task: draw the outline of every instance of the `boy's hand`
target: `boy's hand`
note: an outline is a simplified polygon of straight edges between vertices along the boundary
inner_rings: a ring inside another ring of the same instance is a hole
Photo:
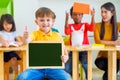
[[[61,58],[62,62],[66,63],[67,62],[69,58],[68,53],[66,49],[64,49],[64,55],[61,56]]]
[[[66,21],[70,20],[69,19],[69,14],[66,10]]]
[[[95,11],[94,7],[91,11],[91,16],[94,16],[95,12]]]
[[[24,39],[28,39],[29,34],[27,26],[26,25],[25,30],[23,36]]]
[[[23,43],[25,44],[29,42],[30,42],[28,29],[26,25],[25,30],[23,36]]]
[[[68,26],[68,24],[69,14],[66,10],[66,14],[65,25],[66,29]]]
[[[62,62],[66,63],[67,62],[69,58],[68,55],[63,55],[62,57],[61,55]]]
[[[92,15],[91,19],[91,23],[95,23],[94,17],[95,13],[95,9],[93,8],[91,11],[91,17]]]
[[[29,33],[28,32],[24,32],[23,37],[24,39],[28,39]]]

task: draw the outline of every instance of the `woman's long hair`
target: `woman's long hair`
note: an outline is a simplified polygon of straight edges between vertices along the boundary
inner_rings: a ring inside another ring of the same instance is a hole
[[[100,7],[103,8],[104,8],[110,11],[112,11],[110,12],[114,14],[113,15],[111,19],[111,23],[113,28],[112,29],[112,39],[110,40],[114,41],[117,40],[118,36],[118,29],[117,24],[116,13],[115,6],[110,2],[108,2],[104,4]],[[102,19],[101,28],[100,35],[101,41],[103,39],[105,31],[105,25],[104,27],[105,23]]]

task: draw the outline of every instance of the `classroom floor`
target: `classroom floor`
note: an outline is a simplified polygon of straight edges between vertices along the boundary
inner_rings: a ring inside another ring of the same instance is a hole
[[[102,80],[102,78],[104,71],[101,70],[97,68],[93,68],[95,69],[91,69],[93,70],[92,79],[93,80]]]
[[[98,69],[99,68],[93,68],[92,71],[93,71],[92,76],[92,80],[102,80],[102,76],[104,72],[103,71]],[[87,80],[85,78],[85,74],[83,74],[83,80]]]
[[[102,76],[104,72],[98,69],[99,68],[96,68],[92,69],[93,71],[92,77],[93,75],[92,80],[102,80]],[[13,74],[11,72],[9,78],[10,76],[10,80],[13,80]],[[83,77],[84,79],[82,80],[85,80],[85,75],[83,73]]]

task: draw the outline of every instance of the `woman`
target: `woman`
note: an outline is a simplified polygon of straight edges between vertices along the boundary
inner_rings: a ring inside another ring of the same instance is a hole
[[[120,44],[120,39],[118,39],[118,34],[120,31],[120,23],[117,23],[116,14],[115,6],[110,2],[108,2],[104,4],[101,6],[101,11],[102,21],[101,23],[97,23],[95,29],[94,33],[94,37],[95,43],[108,45],[109,46],[114,46]],[[95,65],[100,69],[105,71],[105,73],[103,75],[103,80],[108,80],[108,61],[107,57],[108,59],[107,53],[108,55],[108,51],[100,51],[98,54],[97,59],[95,61]],[[120,62],[118,62],[120,58],[120,52],[117,52],[117,71],[118,73],[118,68],[120,67],[118,63]]]

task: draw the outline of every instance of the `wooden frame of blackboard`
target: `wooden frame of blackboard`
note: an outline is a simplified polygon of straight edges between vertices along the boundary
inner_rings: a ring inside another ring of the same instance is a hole
[[[27,48],[28,49],[27,52],[27,61],[26,59],[27,63],[27,68],[41,69],[44,68],[63,68],[65,67],[63,61],[62,63],[61,57],[63,54],[63,44],[62,42],[50,41],[33,41],[35,42],[28,43]]]

